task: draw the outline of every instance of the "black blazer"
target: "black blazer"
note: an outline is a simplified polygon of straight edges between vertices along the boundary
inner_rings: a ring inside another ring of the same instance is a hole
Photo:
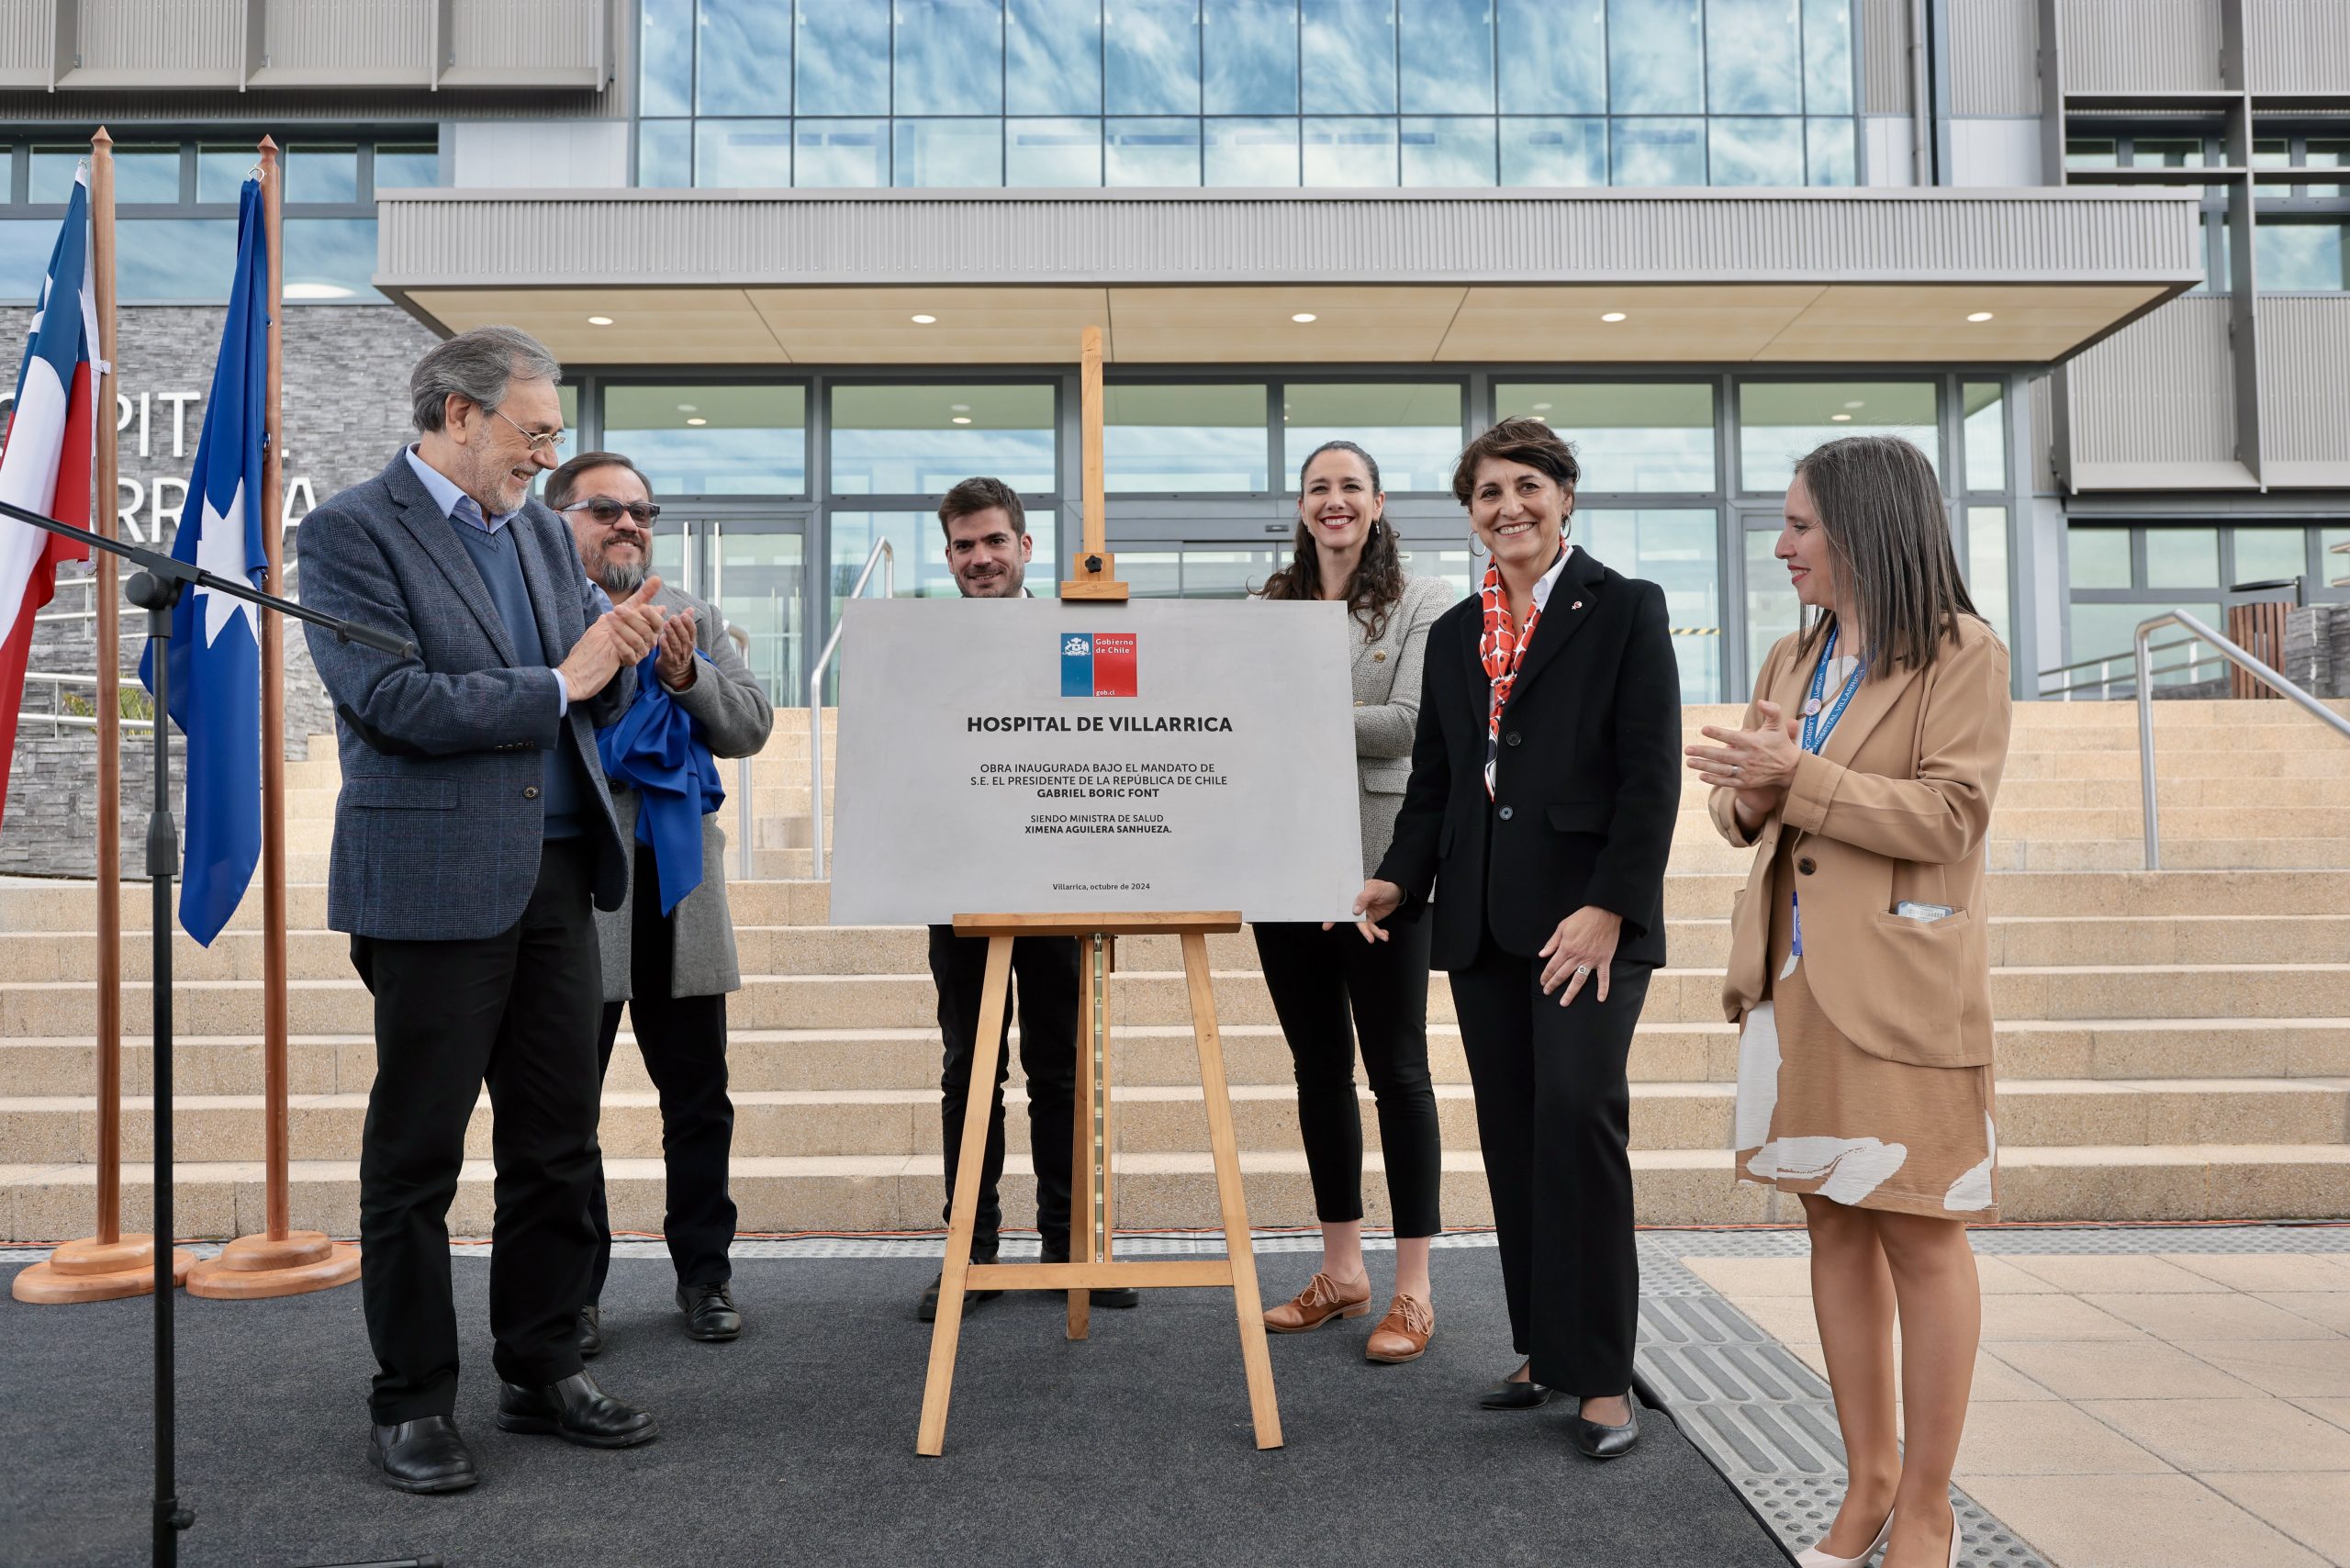
[[[1502,716],[1495,796],[1489,801],[1483,778],[1490,687],[1478,654],[1483,610],[1472,593],[1438,620],[1429,635],[1410,777],[1391,846],[1376,875],[1404,890],[1404,918],[1433,918],[1432,964],[1448,970],[1473,963],[1487,924],[1503,951],[1534,957],[1564,917],[1589,903],[1623,917],[1617,962],[1660,966],[1666,961],[1662,889],[1681,795],[1679,680],[1662,588],[1618,575],[1577,547],[1554,585]],[[1436,888],[1431,916],[1418,911]]]

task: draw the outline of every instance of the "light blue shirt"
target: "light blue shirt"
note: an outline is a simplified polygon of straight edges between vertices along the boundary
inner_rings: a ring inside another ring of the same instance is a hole
[[[477,502],[446,476],[423,460],[413,444],[404,452],[409,465],[446,519],[494,535],[503,530],[520,510],[487,516]],[[567,683],[559,669],[554,672],[557,681],[560,716],[567,714],[568,703]]]

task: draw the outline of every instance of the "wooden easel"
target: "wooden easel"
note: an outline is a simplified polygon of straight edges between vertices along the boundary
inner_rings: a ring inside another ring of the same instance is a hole
[[[947,1243],[917,1440],[919,1454],[941,1455],[966,1291],[978,1288],[1068,1291],[1067,1338],[1088,1338],[1091,1290],[1123,1286],[1231,1288],[1258,1448],[1279,1448],[1282,1443],[1210,979],[1205,937],[1240,929],[1239,913],[1192,913],[1080,914],[958,914],[953,921],[957,935],[987,938],[989,945],[968,1097]],[[1112,1260],[1111,1105],[1108,1073],[1109,985],[1118,935],[1177,935],[1182,950],[1227,1259],[1118,1262]],[[1090,1046],[1080,1053],[1075,1101],[1070,1262],[1063,1264],[971,1264],[969,1260],[981,1167],[1008,997],[1013,941],[1022,936],[1073,936],[1080,942],[1080,1015]],[[1106,547],[1102,443],[1102,345],[1100,329],[1088,326],[1081,336],[1083,533],[1074,562],[1076,576],[1059,586],[1062,599],[1124,603],[1130,596]]]
[[[919,1454],[941,1455],[965,1297],[968,1289],[1067,1290],[1067,1335],[1072,1341],[1088,1338],[1091,1289],[1120,1286],[1231,1288],[1257,1444],[1261,1450],[1282,1445],[1220,1040],[1215,1025],[1205,937],[1240,929],[1238,913],[957,915],[953,924],[957,936],[985,936],[989,943],[959,1162],[917,1442]],[[1181,948],[1227,1257],[1223,1260],[1172,1260],[1119,1262],[1112,1259],[1111,1108],[1107,1053],[1110,1025],[1109,986],[1117,935],[1178,935]],[[1069,1263],[971,1264],[970,1255],[982,1161],[1009,989],[1013,941],[1018,936],[1074,936],[1080,942],[1080,1019],[1088,1043],[1079,1055],[1072,1174],[1074,1189]]]

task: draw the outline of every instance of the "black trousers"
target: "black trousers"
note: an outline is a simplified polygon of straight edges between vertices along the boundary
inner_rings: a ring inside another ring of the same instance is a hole
[[[725,995],[671,997],[675,942],[674,917],[661,913],[657,868],[652,846],[635,846],[631,916],[631,1001],[604,1002],[598,1051],[599,1082],[608,1070],[624,1006],[631,1014],[636,1043],[659,1097],[666,1180],[665,1238],[681,1286],[730,1281],[728,1249],[735,1235],[738,1212],[727,1187],[734,1111],[728,1094]],[[610,1268],[611,1238],[602,1164],[599,1156],[589,1212],[599,1240],[588,1300],[599,1299]]]
[[[1016,1003],[1021,1030],[1020,1055],[1027,1089],[1032,1163],[1036,1178],[1036,1226],[1047,1237],[1068,1238],[1069,1226],[1080,969],[1078,943],[1069,937],[1020,937],[1012,946],[1012,991],[1003,1014],[1006,1037]],[[929,927],[929,963],[936,987],[944,1057],[941,1082],[944,1161],[947,1200],[941,1215],[950,1220],[976,1046],[988,940],[956,936],[950,925]],[[1009,1071],[1008,1053],[999,1050],[975,1221],[975,1236],[991,1246],[1003,1223],[999,1188],[1005,1154],[1003,1092]]]
[[[1646,966],[1614,966],[1607,1002],[1599,1002],[1591,984],[1565,1009],[1539,988],[1543,960],[1503,953],[1487,930],[1473,965],[1450,972],[1450,983],[1472,1081],[1515,1347],[1530,1360],[1533,1379],[1572,1394],[1606,1396],[1626,1391],[1632,1376],[1639,1287],[1628,1142],[1628,1054],[1652,973]]]
[[[1362,1131],[1353,1070],[1358,1042],[1377,1109],[1393,1225],[1398,1237],[1428,1238],[1440,1229],[1441,1148],[1438,1114],[1428,1064],[1427,1022],[1431,924],[1426,919],[1391,924],[1386,943],[1366,943],[1352,924],[1259,924],[1252,927],[1268,989],[1293,1059],[1301,1129],[1319,1220],[1337,1222],[1361,1219]]]
[[[596,1243],[587,1211],[597,1162],[599,952],[591,914],[593,853],[584,839],[547,841],[534,890],[518,924],[494,937],[451,942],[352,938],[353,965],[374,996],[376,1060],[359,1164],[364,1317],[379,1367],[370,1400],[375,1420],[386,1424],[453,1413],[459,1359],[445,1217],[460,1177],[467,1121],[486,1081],[494,1112],[495,1205],[489,1303],[496,1372],[507,1382],[541,1386],[580,1371],[573,1324],[588,1290]]]

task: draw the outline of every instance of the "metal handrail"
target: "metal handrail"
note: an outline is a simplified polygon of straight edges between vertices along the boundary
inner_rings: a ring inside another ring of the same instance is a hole
[[[2100,700],[2109,699],[2117,681],[2112,666],[2132,658],[2131,652],[2125,650],[2039,671],[2042,685],[2038,694],[2042,700],[2058,698],[2070,702],[2079,694],[2094,689],[2100,692]],[[2199,655],[2191,654],[2185,662],[2160,667],[2155,674],[2176,674],[2184,671],[2193,679],[2205,661]],[[2053,687],[2045,684],[2049,678],[2091,668],[2098,671],[2095,678],[2071,681]],[[2180,648],[2200,648],[2199,639],[2187,637],[2153,645],[2152,652],[2165,652]]]
[[[2137,698],[2143,809],[2145,869],[2160,870],[2152,702],[2151,633],[2166,625],[2178,625],[2207,643],[2230,662],[2283,697],[2298,704],[2350,741],[2350,722],[2292,683],[2289,679],[2184,610],[2173,610],[2141,622],[2133,635],[2133,654],[2137,668]]]
[[[836,619],[834,627],[811,671],[809,681],[810,802],[813,878],[820,880],[826,878],[825,838],[822,782],[822,700],[823,677],[840,642],[845,620]],[[878,564],[883,571],[883,599],[894,598],[894,550],[889,538],[878,539],[846,599],[853,600],[862,597]]]

